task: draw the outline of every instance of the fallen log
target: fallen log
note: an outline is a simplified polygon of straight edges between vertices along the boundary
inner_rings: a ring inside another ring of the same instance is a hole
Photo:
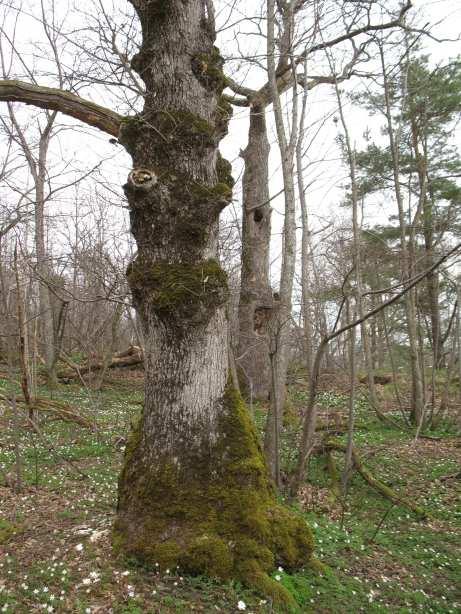
[[[90,373],[99,371],[105,368],[111,369],[129,367],[144,364],[144,358],[142,349],[137,346],[131,346],[127,349],[114,355],[108,365],[103,361],[91,362],[91,361],[84,364],[79,364],[66,360],[65,363],[73,369],[70,371],[63,371],[57,374],[60,379],[72,379],[79,378]]]
[[[323,422],[319,422],[316,426],[316,432],[325,431],[330,431],[330,435],[334,433],[341,434],[347,432],[349,426],[346,421],[341,421],[333,420],[335,421]],[[359,424],[356,424],[354,428],[357,430],[368,430],[368,426],[365,424]]]
[[[141,347],[137,346],[130,345],[126,350],[121,351],[114,354],[114,358],[123,358],[133,356],[140,356],[142,360],[143,358],[143,351]]]
[[[373,377],[374,383],[377,385],[385,385],[391,382],[392,380],[392,376],[388,375],[376,375],[376,373]],[[368,380],[366,376],[359,378],[359,382],[363,384],[367,384]]]
[[[461,469],[456,472],[451,474],[450,474],[438,477],[436,480],[442,482],[455,479],[457,480],[461,480]]]
[[[391,488],[373,476],[369,469],[364,466],[355,449],[352,450],[352,461],[354,467],[364,480],[366,482],[383,496],[395,504],[405,507],[414,513],[419,519],[427,519],[429,515],[427,511],[408,500],[404,498]],[[340,442],[330,441],[325,441],[324,446],[327,452],[336,451],[346,453],[346,446]]]

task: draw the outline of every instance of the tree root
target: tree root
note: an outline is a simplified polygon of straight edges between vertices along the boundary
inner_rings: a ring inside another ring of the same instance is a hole
[[[419,506],[404,498],[388,486],[373,476],[369,469],[364,466],[355,449],[352,450],[352,461],[354,467],[365,481],[373,488],[378,491],[381,495],[395,504],[405,507],[414,513],[420,519],[424,519],[429,518],[429,513]],[[346,452],[346,445],[333,441],[328,441],[324,444],[327,454],[331,454],[332,451]]]

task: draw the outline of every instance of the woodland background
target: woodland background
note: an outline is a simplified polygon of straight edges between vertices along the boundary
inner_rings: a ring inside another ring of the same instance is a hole
[[[219,257],[229,277],[229,348],[235,378],[261,434],[269,470],[281,496],[294,500],[315,531],[318,557],[327,565],[318,576],[276,570],[273,575],[293,596],[299,612],[395,611],[454,612],[460,610],[459,506],[461,391],[461,159],[460,154],[461,68],[456,20],[460,12],[455,2],[423,3],[404,12],[402,2],[278,2],[275,15],[275,54],[268,54],[266,3],[235,2],[216,2],[217,43],[225,60],[226,87],[223,100],[231,124],[221,152],[233,162],[234,197],[219,221]],[[0,115],[0,525],[0,611],[117,612],[274,611],[272,601],[238,584],[182,576],[180,570],[156,571],[123,565],[110,555],[110,529],[118,473],[131,424],[143,403],[144,339],[124,273],[136,254],[122,188],[132,164],[117,140],[57,113],[6,101]],[[18,3],[0,2],[0,65],[3,80],[15,79],[70,91],[126,115],[141,110],[144,86],[129,62],[139,44],[139,29],[133,10],[123,2],[56,3],[52,0]],[[275,99],[268,85],[285,71],[288,77]]]

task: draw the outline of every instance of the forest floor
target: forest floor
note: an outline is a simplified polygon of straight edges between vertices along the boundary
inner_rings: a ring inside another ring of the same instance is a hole
[[[270,603],[237,583],[224,585],[202,578],[183,577],[177,569],[164,574],[115,559],[111,553],[110,532],[116,500],[117,477],[130,424],[142,404],[142,379],[114,380],[100,392],[90,392],[75,385],[61,386],[56,391],[41,390],[39,394],[67,402],[98,424],[96,431],[49,417],[40,421],[40,434],[13,423],[6,409],[0,405],[0,612],[29,613],[36,612],[122,614],[211,612],[275,612]],[[461,464],[461,441],[450,424],[443,424],[427,439],[420,439],[414,444],[414,432],[381,424],[363,401],[358,403],[356,445],[363,462],[382,481],[429,512],[431,519],[420,521],[404,507],[394,505],[372,489],[355,473],[344,505],[333,495],[324,457],[315,457],[311,464],[311,483],[303,489],[300,506],[315,535],[317,556],[329,567],[321,577],[309,571],[292,575],[276,569],[274,576],[290,590],[299,604],[298,613],[402,612],[461,612],[461,494],[459,478],[438,479],[458,471]],[[303,387],[293,386],[290,397],[291,418],[284,429],[283,460],[286,468],[293,462],[299,429],[296,417],[306,401]],[[318,399],[323,413],[346,414],[347,396],[336,391],[323,391]],[[18,494],[8,484],[17,451],[21,460],[24,484]],[[264,408],[257,407],[254,414],[260,427],[264,419]],[[7,391],[7,382],[0,380],[0,393]]]

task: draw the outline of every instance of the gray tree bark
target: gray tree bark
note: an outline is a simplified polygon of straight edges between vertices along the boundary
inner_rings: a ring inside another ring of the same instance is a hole
[[[241,286],[239,308],[239,337],[237,362],[242,386],[253,398],[267,399],[271,388],[271,380],[269,354],[270,334],[270,323],[273,307],[273,299],[269,276],[269,260],[272,210],[270,204],[268,170],[270,145],[268,141],[264,106],[253,104],[250,109],[250,121],[248,145],[241,155],[245,164],[242,186],[243,193],[242,247]]]
[[[309,382],[312,372],[313,348],[313,335],[311,317],[311,300],[310,295],[312,288],[310,277],[311,241],[308,206],[306,196],[306,190],[304,182],[303,165],[303,148],[305,124],[307,111],[307,104],[308,90],[306,81],[304,87],[299,128],[299,137],[296,144],[296,166],[298,186],[298,192],[301,209],[302,237],[301,242],[301,282],[302,304],[301,308],[303,325],[304,339],[304,348],[306,372],[306,378]],[[307,75],[307,60],[304,65],[304,71]]]
[[[186,571],[224,578],[234,577],[272,594],[275,602],[290,602],[289,593],[266,575],[277,561],[291,569],[310,560],[310,534],[304,523],[276,504],[255,430],[229,375],[226,316],[227,286],[224,273],[216,260],[218,215],[231,198],[230,166],[218,156],[218,145],[227,128],[228,108],[220,95],[225,84],[220,54],[215,47],[211,3],[202,0],[132,1],[141,21],[144,39],[139,53],[131,62],[147,86],[143,114],[122,124],[120,139],[133,158],[134,169],[125,188],[130,207],[131,227],[139,250],[127,273],[145,342],[146,380],[144,412],[130,439],[120,480],[114,542],[123,552],[164,567],[179,565]]]
[[[266,423],[264,447],[270,473],[278,486],[280,481],[278,457],[279,453],[278,444],[280,435],[286,391],[286,380],[289,358],[289,340],[292,306],[292,296],[296,257],[296,203],[294,170],[294,157],[298,135],[298,102],[296,94],[297,86],[293,84],[293,104],[291,120],[291,131],[288,137],[285,125],[281,99],[278,88],[275,58],[275,0],[267,0],[267,51],[268,79],[273,105],[277,136],[281,159],[285,202],[283,236],[282,263],[280,277],[279,297],[276,316],[272,320],[272,343],[273,393]],[[294,66],[292,51],[295,3],[291,2],[284,5],[282,11],[283,31],[279,41],[281,53],[278,67],[283,67],[285,62],[289,62]]]

